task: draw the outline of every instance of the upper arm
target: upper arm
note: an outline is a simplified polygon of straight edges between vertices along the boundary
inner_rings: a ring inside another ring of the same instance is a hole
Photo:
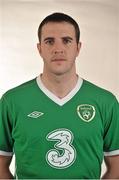
[[[9,166],[11,162],[12,158],[12,156],[4,156],[0,155],[0,179],[14,179],[14,178],[9,169]]]
[[[117,177],[115,178],[119,178],[119,155],[114,155],[116,156],[105,156],[104,159],[107,169],[107,171],[111,172],[112,176]]]
[[[0,169],[8,169],[12,159],[12,156],[1,156],[0,154]]]
[[[107,163],[108,163],[114,159],[116,158],[113,156],[118,156],[119,154],[119,103],[115,97],[112,98],[110,102],[109,102],[106,107],[106,104],[104,110],[105,114],[103,118],[104,118],[104,124],[103,129],[104,127],[103,131],[104,129],[103,138],[103,147],[104,155],[107,156],[106,159]]]
[[[14,142],[12,134],[13,129],[13,125],[12,123],[13,121],[11,109],[8,107],[11,107],[8,103],[4,96],[0,99],[0,139],[1,137],[0,144],[0,160],[10,159],[11,158],[7,156],[12,156],[13,154],[13,146]]]

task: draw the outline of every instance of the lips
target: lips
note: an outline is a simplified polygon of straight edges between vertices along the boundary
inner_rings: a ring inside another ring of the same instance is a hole
[[[57,62],[62,61],[66,61],[66,59],[58,58],[54,59],[53,58],[52,62]]]

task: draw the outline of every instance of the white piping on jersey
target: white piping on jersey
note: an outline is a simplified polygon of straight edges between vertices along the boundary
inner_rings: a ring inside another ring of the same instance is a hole
[[[104,156],[110,156],[119,155],[119,150],[113,150],[115,151],[105,152],[104,151]]]
[[[55,95],[49,90],[45,87],[41,79],[40,74],[36,79],[37,83],[39,87],[43,92],[46,96],[47,96],[53,101],[57,104],[61,106],[63,105],[73,98],[73,97],[80,89],[82,85],[83,81],[83,79],[79,77],[78,78],[77,84],[76,85],[70,92],[70,93],[63,98],[59,98]]]
[[[7,156],[12,156],[13,154],[13,152],[9,152],[1,151],[0,149],[0,155]]]

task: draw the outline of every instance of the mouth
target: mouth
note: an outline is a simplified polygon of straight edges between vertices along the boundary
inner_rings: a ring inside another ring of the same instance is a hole
[[[66,59],[58,58],[54,59],[53,58],[52,62],[59,62],[66,61]]]

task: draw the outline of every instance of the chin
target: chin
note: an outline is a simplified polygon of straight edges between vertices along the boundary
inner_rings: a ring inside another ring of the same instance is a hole
[[[66,73],[56,72],[52,74],[59,76],[64,74]]]
[[[61,68],[57,69],[59,68],[54,68],[50,69],[50,72],[53,74],[58,76],[67,74],[70,70],[71,72],[71,68],[67,68],[69,67],[65,68]]]
[[[59,71],[54,71],[56,72],[52,72],[53,74],[58,76],[63,75],[67,73],[67,71],[61,71],[63,72]]]

